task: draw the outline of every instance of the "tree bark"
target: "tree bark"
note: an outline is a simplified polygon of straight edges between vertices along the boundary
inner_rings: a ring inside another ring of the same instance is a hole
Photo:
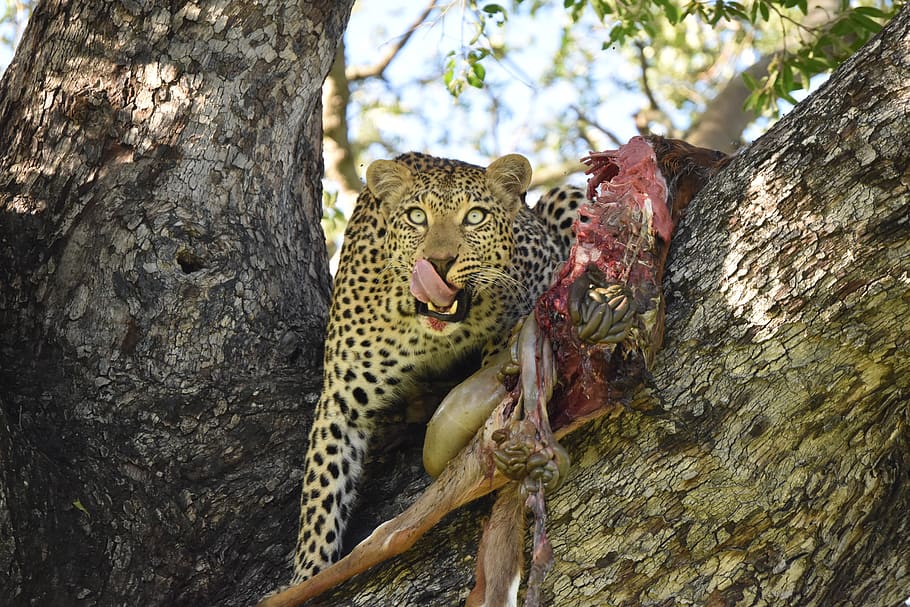
[[[296,526],[299,485],[308,418],[320,385],[322,336],[329,295],[329,276],[321,230],[321,86],[350,11],[351,1],[120,2],[50,1],[37,5],[16,57],[0,86],[0,387],[0,605],[248,605],[285,578]]]
[[[575,461],[568,483],[550,498],[549,532],[557,562],[545,583],[546,604],[588,606],[689,605],[898,606],[910,593],[910,412],[907,405],[910,382],[910,178],[910,6],[906,8],[823,86],[723,170],[692,204],[675,237],[665,288],[668,301],[666,344],[658,356],[652,381],[632,395],[626,412],[594,423],[564,443]],[[456,605],[466,598],[485,502],[471,506],[445,521],[407,553],[315,601],[312,605]],[[380,514],[383,500],[368,486],[360,518],[373,524],[398,512],[398,503]]]

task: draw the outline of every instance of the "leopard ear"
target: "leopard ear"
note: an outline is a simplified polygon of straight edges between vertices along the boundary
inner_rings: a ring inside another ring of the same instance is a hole
[[[390,211],[398,202],[413,182],[412,174],[406,166],[398,162],[389,160],[377,160],[369,165],[366,175],[366,185],[372,195],[380,201],[383,212],[388,216]]]
[[[489,187],[496,195],[505,199],[520,199],[526,193],[530,183],[532,172],[530,163],[524,156],[517,154],[508,154],[493,161],[486,169],[486,174]]]

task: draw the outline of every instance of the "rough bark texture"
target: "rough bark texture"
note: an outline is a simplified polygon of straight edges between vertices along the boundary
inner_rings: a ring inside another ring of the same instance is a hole
[[[910,387],[910,153],[910,6],[835,74],[829,82],[729,165],[690,207],[676,238],[665,288],[668,298],[667,340],[655,364],[653,383],[638,390],[628,411],[585,428],[565,443],[576,463],[567,484],[550,499],[550,534],[557,562],[545,585],[546,604],[600,607],[650,605],[897,606],[910,594],[910,413],[906,402]],[[453,605],[465,600],[484,504],[475,504],[453,517],[400,558],[354,580],[313,605]],[[376,493],[369,487],[363,521],[396,513],[398,505],[378,513]]]
[[[350,1],[104,2],[50,0],[37,6],[14,62],[0,85],[0,530],[0,605],[244,605],[284,579],[297,519],[297,495],[309,413],[320,383],[321,341],[330,287],[320,222],[321,162],[320,89],[350,11]]]

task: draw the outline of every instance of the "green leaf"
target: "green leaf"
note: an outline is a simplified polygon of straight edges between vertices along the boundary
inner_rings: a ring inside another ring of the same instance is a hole
[[[890,17],[889,14],[875,7],[869,6],[861,6],[853,9],[853,12],[872,18],[879,19],[886,19]]]
[[[609,44],[620,44],[625,41],[626,37],[627,37],[625,29],[621,24],[615,24],[611,29],[609,35]]]
[[[482,87],[485,77],[485,70],[484,66],[480,63],[473,63],[471,67],[471,74],[468,75],[468,82],[474,86]],[[472,82],[472,75],[478,83],[479,81],[479,85]]]
[[[496,4],[488,4],[482,7],[482,9],[485,12],[492,15],[497,13],[501,13],[505,14],[506,10],[500,5]]]
[[[456,69],[457,63],[454,51],[450,51],[447,58],[445,70],[443,76],[444,83],[448,91],[452,96],[457,98],[463,89],[464,81],[461,77],[456,76]]]
[[[600,21],[603,21],[607,14],[613,14],[613,10],[609,4],[603,0],[592,0],[591,5],[597,16]]]
[[[443,80],[447,87],[450,86],[454,78],[454,63],[447,63],[446,69],[443,76]]]
[[[761,114],[763,109],[767,104],[767,99],[768,97],[766,93],[761,91],[755,90],[749,96],[744,103],[744,109],[757,115]]]
[[[763,20],[768,21],[770,18],[770,10],[768,4],[764,2],[760,2],[759,7]]]
[[[746,72],[742,72],[741,75],[746,85],[749,90],[754,92],[759,88],[759,84],[753,76]]]
[[[848,35],[852,33],[852,29],[846,18],[842,18],[835,23],[830,29],[831,33],[839,38],[843,38]]]
[[[745,8],[742,4],[738,2],[733,1],[726,3],[728,14],[736,17],[737,19],[745,21],[749,19]]]
[[[798,100],[797,100],[788,92],[781,91],[779,94],[780,97],[784,99],[790,103],[794,105],[798,105]]]
[[[480,48],[471,50],[468,54],[468,61],[473,64],[474,62],[482,60],[490,54],[489,50],[485,48]]]
[[[795,57],[791,63],[792,67],[798,71],[799,71],[802,88],[808,91],[810,84],[810,80],[817,72],[810,69],[805,65],[803,58],[799,57]]]
[[[872,33],[876,33],[881,29],[882,25],[879,23],[857,11],[855,11],[848,17],[851,21],[858,24],[863,29],[867,30]]]
[[[658,31],[655,23],[650,21],[645,21],[640,24],[645,33],[652,39],[658,36]]]
[[[714,7],[714,11],[711,15],[708,21],[712,26],[716,25],[721,19],[726,17],[726,7],[723,0],[719,0]]]
[[[71,503],[78,510],[82,512],[88,516],[90,516],[90,514],[86,508],[84,506],[78,498]]]
[[[826,62],[816,58],[807,56],[800,59],[806,70],[813,72],[813,75],[816,74],[822,73],[832,68],[833,66]]]
[[[699,3],[694,2],[690,2],[684,7],[682,18],[687,17],[691,15],[703,15],[703,9]]]
[[[791,63],[784,63],[781,67],[781,89],[782,94],[786,94],[795,89]]]
[[[496,17],[496,25],[502,26],[508,21],[508,15],[505,8],[498,4],[487,4],[480,9],[491,17]]]

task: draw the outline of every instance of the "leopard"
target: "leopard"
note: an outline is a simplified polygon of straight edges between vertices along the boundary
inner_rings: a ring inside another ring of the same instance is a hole
[[[297,544],[294,552],[292,585],[308,579],[341,558],[343,532],[350,519],[367,451],[383,413],[419,398],[422,389],[434,381],[468,373],[506,346],[512,328],[531,308],[550,283],[556,269],[568,258],[578,206],[585,201],[583,189],[562,185],[549,190],[532,209],[525,201],[533,170],[523,155],[505,154],[485,167],[413,151],[390,160],[374,160],[366,170],[366,183],[355,204],[344,235],[326,330],[322,393],[315,408],[304,465]]]

